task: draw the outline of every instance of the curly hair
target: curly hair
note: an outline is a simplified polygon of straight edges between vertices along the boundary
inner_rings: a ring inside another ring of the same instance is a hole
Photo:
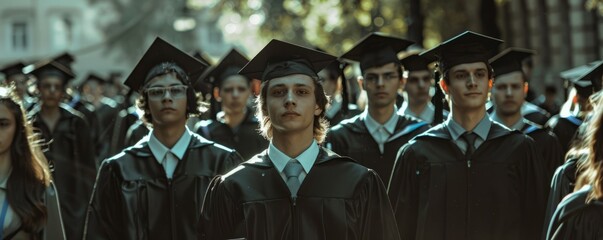
[[[581,174],[579,176],[574,190],[577,190],[586,185],[592,185],[592,191],[586,200],[590,201],[603,199],[603,118],[603,97],[596,97],[594,106],[596,107],[585,131],[583,141],[583,145],[588,152],[585,159],[579,163],[578,170]]]
[[[315,88],[314,92],[316,103],[322,111],[319,115],[314,117],[313,124],[313,134],[315,139],[318,143],[322,143],[324,141],[329,125],[329,124],[325,117],[326,107],[329,101],[329,100],[325,93],[322,85],[317,78],[312,77]],[[270,79],[262,83],[259,96],[256,100],[257,107],[256,116],[260,121],[260,134],[270,141],[273,135],[273,129],[270,117],[268,116],[267,109],[267,105],[266,101],[269,83]]]
[[[38,135],[34,134],[32,127],[26,120],[25,112],[21,105],[13,88],[5,93],[0,94],[0,103],[9,109],[15,119],[15,131],[10,148],[12,171],[7,183],[7,199],[13,209],[22,221],[23,230],[29,233],[35,233],[43,229],[47,218],[47,210],[43,200],[45,188],[49,186],[51,179],[48,163],[42,152],[40,147],[41,141]]]
[[[187,117],[196,116],[204,112],[208,108],[207,103],[203,102],[203,99],[201,95],[196,93],[191,83],[187,74],[179,66],[172,62],[165,62],[157,65],[150,70],[145,79],[145,84],[147,84],[150,79],[161,76],[172,74],[185,85],[187,86],[186,94],[187,96],[187,104],[186,115]],[[153,120],[150,110],[147,104],[148,100],[148,95],[143,91],[146,89],[146,85],[139,90],[140,94],[136,102],[136,106],[144,112],[142,119],[146,124],[152,124]]]

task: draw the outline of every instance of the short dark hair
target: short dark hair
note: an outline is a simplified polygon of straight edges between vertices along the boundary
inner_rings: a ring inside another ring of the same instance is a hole
[[[402,64],[398,62],[391,62],[394,63],[398,74],[400,79],[404,78],[403,77],[403,71]],[[372,68],[377,67],[381,67],[390,63],[387,63],[379,66],[369,67]],[[364,76],[364,72],[367,70],[365,69],[361,69],[362,76],[363,74]]]
[[[449,70],[454,66],[447,68],[445,72],[440,66],[442,65],[439,65],[438,68],[437,68],[440,73],[443,73],[441,77],[445,82],[446,84],[450,84],[449,79],[448,73],[449,75]],[[491,79],[492,79],[494,75],[494,71],[491,65],[487,62],[482,62],[485,63],[488,73],[488,78]],[[459,63],[458,65],[460,65]],[[525,81],[525,78],[524,79]]]
[[[313,126],[313,132],[315,140],[319,143],[324,141],[329,125],[328,121],[325,118],[326,107],[329,100],[325,93],[322,85],[317,78],[308,76],[313,79],[315,87],[314,93],[316,102],[318,106],[322,111],[319,115],[314,117]],[[269,83],[269,80],[263,82],[261,88],[259,96],[256,100],[257,107],[256,116],[260,121],[260,132],[266,139],[271,140],[273,135],[272,134],[273,128],[267,112],[266,101]]]

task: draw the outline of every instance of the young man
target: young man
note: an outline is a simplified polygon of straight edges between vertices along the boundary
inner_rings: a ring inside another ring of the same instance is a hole
[[[329,125],[333,126],[339,123],[343,120],[361,113],[356,104],[350,104],[348,98],[348,84],[343,73],[343,69],[345,69],[348,64],[342,61],[336,60],[320,71],[318,75],[325,90],[326,95],[330,98],[330,103],[327,108],[325,115],[325,118],[329,121]],[[322,51],[320,48],[316,50]]]
[[[89,199],[96,171],[95,158],[95,151],[89,125],[82,114],[62,102],[64,98],[66,86],[74,77],[73,73],[66,67],[54,61],[44,61],[35,65],[35,69],[30,73],[36,77],[36,84],[39,94],[39,102],[28,114],[28,118],[46,143],[47,149],[44,153],[54,170],[53,174],[61,204],[62,216],[64,220],[67,239],[81,239],[86,206]]]
[[[89,206],[84,239],[193,239],[197,237],[196,228],[204,196],[211,179],[216,175],[225,173],[236,166],[241,160],[240,156],[234,151],[209,141],[190,131],[185,124],[189,115],[198,113],[199,109],[198,101],[189,79],[195,72],[205,69],[205,65],[161,39],[157,38],[144,55],[125,82],[132,90],[142,92],[137,105],[144,110],[144,119],[152,124],[153,128],[149,134],[135,145],[126,149],[119,154],[104,161],[100,169]]]
[[[406,80],[404,85],[404,89],[409,99],[403,103],[401,108],[398,111],[399,114],[415,117],[429,124],[433,123],[435,106],[431,102],[430,89],[435,83],[433,73],[429,68],[429,64],[437,60],[435,59],[428,59],[417,54],[412,54],[400,60],[407,74]]]
[[[21,62],[14,62],[16,63],[9,64],[0,69],[0,72],[4,74],[5,84],[14,84],[16,92],[20,100],[22,105],[25,110],[29,110],[34,103],[34,99],[30,96],[28,90],[27,91],[29,77],[25,73],[24,75],[23,69],[26,65]]]
[[[442,73],[441,87],[449,100],[451,112],[447,121],[416,137],[400,150],[388,189],[402,239],[539,239],[544,201],[542,191],[544,187],[540,167],[533,140],[523,134],[491,121],[486,114],[485,104],[492,84],[492,70],[488,61],[495,49],[503,41],[471,32],[465,32],[420,55],[435,55],[439,60],[439,69]]]
[[[495,111],[490,116],[492,120],[502,124],[511,129],[520,131],[534,139],[536,144],[536,150],[544,159],[543,165],[545,174],[544,178],[545,182],[549,182],[556,168],[562,164],[563,160],[563,155],[561,151],[561,146],[555,135],[550,130],[528,120],[521,113],[521,109],[524,104],[528,89],[528,85],[522,67],[522,60],[532,55],[535,51],[519,48],[510,48],[503,51],[489,61],[494,71],[494,85],[492,89],[492,97]],[[545,194],[548,194],[548,189],[545,189]]]
[[[232,49],[218,64],[214,66],[202,76],[202,80],[209,81],[214,87],[214,95],[212,99],[212,105],[220,103],[222,112],[218,113],[212,112],[212,119],[200,121],[195,127],[197,133],[210,140],[214,141],[227,147],[235,149],[244,159],[248,159],[264,150],[268,145],[268,141],[260,135],[257,130],[259,127],[259,122],[255,116],[255,110],[247,107],[247,102],[251,95],[250,80],[246,77],[237,73],[250,61],[236,50]]]
[[[367,93],[368,105],[364,112],[350,119],[345,120],[331,129],[326,140],[327,146],[340,155],[352,157],[361,164],[368,168],[374,169],[385,182],[389,178],[398,149],[416,135],[428,129],[427,124],[411,117],[400,115],[397,111],[396,103],[397,91],[403,83],[402,69],[398,59],[397,53],[407,48],[412,42],[403,39],[387,36],[377,33],[371,33],[359,42],[350,50],[341,57],[359,62],[363,77],[361,84]]]
[[[241,74],[263,81],[257,107],[263,135],[270,140],[270,145],[265,152],[252,158],[224,176],[214,179],[209,189],[203,208],[203,222],[198,229],[205,232],[205,239],[399,239],[390,205],[381,181],[375,172],[356,163],[352,159],[340,156],[318,145],[323,139],[327,127],[324,112],[327,102],[327,98],[318,80],[317,72],[336,58],[331,55],[273,39],[265,48],[241,70]]]

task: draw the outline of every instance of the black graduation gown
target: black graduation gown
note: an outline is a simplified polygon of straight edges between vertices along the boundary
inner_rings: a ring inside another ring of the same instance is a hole
[[[145,137],[135,145],[126,149],[121,153],[104,161],[98,175],[88,210],[85,239],[197,239],[197,226],[205,193],[213,177],[229,171],[242,161],[240,157],[235,151],[209,141],[194,133],[183,159],[177,165],[172,180],[168,180],[163,168],[154,157],[148,145],[149,138]]]
[[[218,177],[212,181],[203,208],[203,220],[198,229],[205,232],[205,239],[220,239],[243,238],[252,240],[297,239],[310,239],[314,240],[327,239],[399,239],[394,217],[382,182],[375,172],[356,163],[350,158],[342,157],[322,147],[315,163],[301,185],[296,199],[292,199],[289,189],[265,152],[256,156],[222,177]]]
[[[342,121],[346,119],[350,118],[359,114],[363,112],[354,104],[348,104],[348,108],[347,113],[344,113],[340,106],[336,113],[332,116],[330,117],[326,115],[325,116],[325,117],[328,121],[330,126],[334,126],[338,124]]]
[[[44,153],[46,157],[53,166],[53,177],[60,199],[63,220],[64,220],[67,239],[80,239],[82,235],[83,223],[85,216],[86,205],[89,199],[93,184],[96,171],[94,146],[90,134],[90,129],[83,115],[65,104],[60,104],[60,118],[55,127],[54,132],[50,132],[49,128],[40,116],[40,105],[37,105],[29,112],[28,117],[32,122],[34,128],[49,145]]]
[[[203,120],[197,123],[195,127],[195,132],[204,137],[215,142],[236,150],[244,159],[248,159],[266,149],[269,143],[264,137],[262,137],[258,131],[259,127],[259,123],[253,114],[252,109],[248,109],[247,114],[245,118],[236,129],[232,129],[229,125],[216,120]]]
[[[117,116],[118,116],[119,110],[116,102],[112,100],[104,97],[101,101],[101,105],[95,110],[99,123],[99,130],[98,134],[99,141],[99,151],[97,154],[101,160],[110,157],[111,139]]]
[[[580,119],[574,116],[561,117],[560,115],[554,115],[547,123],[547,125],[557,137],[561,145],[562,149],[562,154],[565,155],[569,149],[575,136],[578,129],[583,121]]]
[[[467,160],[452,138],[445,124],[440,124],[416,137],[401,149],[388,188],[389,193],[402,239],[526,239],[539,239],[542,225],[544,206],[542,171],[533,140],[518,131],[511,131],[494,121],[487,138],[475,151],[471,160]]]
[[[139,120],[138,114],[135,111],[135,107],[126,108],[121,110],[118,114],[113,131],[110,144],[111,144],[109,151],[109,156],[115,155],[120,152],[125,148],[132,145],[126,145],[126,138],[128,130],[131,126]]]
[[[545,223],[549,223],[558,205],[563,199],[566,196],[574,191],[575,185],[577,178],[578,174],[578,170],[577,166],[580,159],[574,157],[568,159],[564,164],[557,168],[554,174],[550,183],[550,191],[548,197],[547,204],[547,208],[545,214]],[[543,233],[546,233],[548,229],[548,225],[545,225]]]
[[[588,203],[586,201],[588,195],[592,189],[589,185],[570,195],[560,203],[550,224],[546,240],[599,240],[603,239],[603,201],[599,200],[595,200]]]
[[[344,121],[330,129],[327,135],[325,146],[337,153],[343,156],[349,156],[364,166],[374,170],[379,174],[380,178],[387,182],[389,179],[398,150],[411,139],[415,136],[429,129],[428,124],[417,119],[399,114],[399,118],[394,132],[384,145],[384,153],[380,153],[378,144],[371,135],[366,127],[364,120],[361,119],[359,115]]]
[[[535,142],[536,152],[542,156],[543,161],[544,173],[544,177],[545,185],[549,183],[555,171],[559,166],[563,164],[564,154],[561,150],[561,146],[555,134],[548,129],[529,121],[524,120],[525,125],[521,131],[525,134],[532,138]],[[548,196],[548,188],[547,186],[545,193]]]
[[[129,127],[125,138],[125,142],[126,146],[132,146],[134,145],[148,134],[150,131],[149,129],[142,120],[138,120],[133,124]]]

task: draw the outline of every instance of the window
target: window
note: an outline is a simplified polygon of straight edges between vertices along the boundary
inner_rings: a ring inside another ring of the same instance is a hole
[[[66,49],[70,47],[73,43],[73,23],[70,17],[65,15],[55,19],[53,23],[53,32],[52,36],[55,49]]]
[[[13,22],[11,28],[12,26],[12,37],[11,42],[12,42],[11,46],[14,51],[23,51],[28,49],[28,34],[27,23],[22,21],[17,21],[19,22]]]

